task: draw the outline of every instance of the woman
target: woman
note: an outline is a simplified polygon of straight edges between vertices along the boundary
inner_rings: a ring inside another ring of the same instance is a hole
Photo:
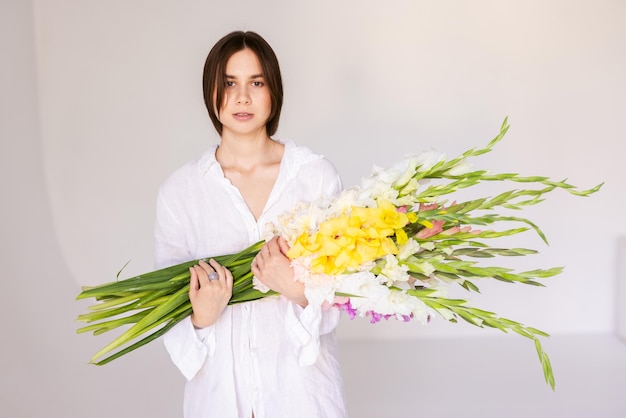
[[[211,147],[199,160],[191,162],[174,172],[162,186],[158,194],[155,236],[156,263],[158,268],[190,260],[237,252],[260,239],[265,226],[299,202],[331,196],[341,191],[341,182],[332,164],[321,156],[291,142],[271,139],[277,129],[282,103],[282,84],[278,62],[272,49],[263,38],[252,32],[233,32],[221,39],[210,52],[205,63],[203,86],[205,102],[211,119],[220,137],[220,145]],[[252,264],[252,271],[258,280],[281,295],[229,306],[233,279],[231,273],[213,260],[191,267],[191,287],[189,292],[193,313],[164,336],[165,345],[173,361],[187,379],[184,400],[184,416],[188,418],[213,417],[275,418],[290,417],[345,417],[345,411],[334,331],[339,321],[339,312],[307,305],[302,283],[296,280],[286,253],[288,247],[283,239],[273,238],[266,243]]]

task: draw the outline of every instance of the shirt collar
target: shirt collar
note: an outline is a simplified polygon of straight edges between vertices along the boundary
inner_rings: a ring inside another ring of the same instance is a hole
[[[201,157],[198,162],[198,166],[200,173],[204,175],[208,171],[213,169],[216,167],[222,169],[214,156],[219,145],[215,144],[205,151]]]

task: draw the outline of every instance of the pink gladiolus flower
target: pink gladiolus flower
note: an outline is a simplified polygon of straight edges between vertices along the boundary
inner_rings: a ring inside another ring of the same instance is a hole
[[[411,315],[402,315],[402,321],[404,322],[408,322],[413,318],[413,314],[409,314]]]
[[[350,299],[347,297],[339,296],[335,296],[334,300],[334,304],[338,306],[341,305],[348,303],[349,303]]]
[[[416,238],[421,239],[425,239],[438,234],[443,231],[442,227],[445,221],[441,220],[432,221],[433,227],[420,230],[416,235]]]
[[[384,317],[381,314],[373,311],[368,311],[366,314],[366,315],[371,317],[370,322],[372,324],[379,322]]]
[[[438,204],[436,203],[427,204],[425,203],[420,203],[419,207],[419,211],[426,211],[433,210],[438,208]]]
[[[342,311],[346,312],[351,320],[355,318],[357,314],[357,310],[352,307],[349,298],[345,298],[348,300],[344,303],[335,303],[335,307],[336,305],[338,307],[340,311]]]
[[[401,318],[394,314],[385,314],[385,315],[372,311],[368,311],[365,315],[370,317],[370,323],[374,324],[379,322],[383,319],[388,320],[391,318],[396,318],[403,321],[403,322],[407,322],[411,320],[413,318],[413,314],[407,315],[401,315]]]
[[[476,234],[481,232],[481,230],[475,229],[477,230],[472,230],[471,226],[464,226],[462,227],[457,226],[449,228],[448,229],[442,232],[442,235],[450,236],[460,232],[465,233],[469,232],[473,233],[477,233]]]
[[[457,226],[449,228],[441,233],[444,235],[449,236],[450,236],[455,234],[461,231],[461,228]]]

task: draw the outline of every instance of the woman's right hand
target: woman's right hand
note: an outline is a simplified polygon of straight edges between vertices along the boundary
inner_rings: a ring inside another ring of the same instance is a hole
[[[191,321],[196,328],[204,328],[214,324],[222,313],[232,296],[233,278],[232,273],[227,269],[212,259],[207,263],[201,260],[198,265],[190,267],[190,281],[189,298],[191,302],[193,311],[191,315]],[[217,273],[217,279],[210,280],[208,276],[212,273]]]

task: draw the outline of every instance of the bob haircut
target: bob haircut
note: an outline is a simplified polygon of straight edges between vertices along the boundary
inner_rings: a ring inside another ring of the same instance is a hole
[[[283,91],[282,80],[278,61],[274,52],[270,46],[261,36],[254,32],[234,31],[225,36],[216,43],[209,53],[205,62],[203,77],[203,86],[204,100],[211,120],[220,137],[222,133],[222,124],[219,120],[219,114],[227,93],[225,89],[226,83],[226,65],[230,57],[237,52],[249,48],[256,56],[259,61],[266,84],[270,90],[271,106],[270,115],[266,123],[266,129],[269,136],[274,135],[277,129],[283,102]]]

